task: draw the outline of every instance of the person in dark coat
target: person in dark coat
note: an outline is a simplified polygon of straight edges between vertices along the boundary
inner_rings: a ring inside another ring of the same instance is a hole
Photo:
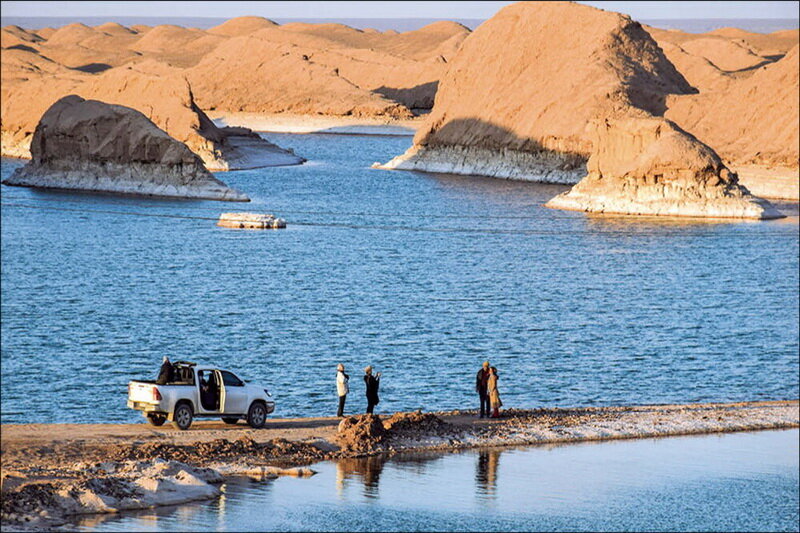
[[[173,367],[167,356],[164,356],[162,364],[155,384],[164,385],[174,380],[174,375]]]
[[[364,380],[366,385],[367,411],[368,414],[372,414],[375,406],[379,403],[378,391],[380,382],[381,373],[379,371],[374,377],[372,374],[372,367],[368,365],[365,369],[365,373]]]
[[[486,360],[483,364],[481,369],[477,372],[476,381],[476,392],[478,393],[480,401],[480,418],[490,415],[490,408],[488,390],[488,381],[490,373],[490,364]]]

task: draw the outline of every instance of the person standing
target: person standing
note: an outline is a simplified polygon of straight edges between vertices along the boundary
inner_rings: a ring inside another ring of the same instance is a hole
[[[337,415],[339,417],[343,417],[346,396],[349,392],[349,376],[344,372],[345,368],[343,364],[339,363],[337,367],[337,376],[336,380],[337,384],[337,389],[339,401]]]
[[[497,387],[498,375],[496,367],[491,367],[487,384],[487,387],[489,395],[489,399],[492,410],[491,418],[499,418],[499,408],[503,405],[499,395],[499,392]]]
[[[367,413],[372,414],[375,406],[379,403],[378,391],[380,382],[381,373],[379,371],[374,377],[372,374],[372,367],[368,365],[365,369],[365,373],[364,380],[366,385]]]
[[[490,415],[488,393],[487,386],[488,388],[489,370],[489,362],[485,361],[476,376],[476,392],[478,393],[480,401],[480,418]]]
[[[170,361],[167,356],[164,356],[162,364],[155,384],[164,385],[173,381],[173,367]]]

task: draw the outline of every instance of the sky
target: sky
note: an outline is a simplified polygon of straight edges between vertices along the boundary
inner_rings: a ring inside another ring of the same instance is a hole
[[[15,16],[92,16],[215,17],[228,18],[245,15],[257,15],[269,18],[440,18],[487,19],[511,1],[301,1],[226,2],[208,1],[183,2],[179,1],[138,2],[134,1],[2,1],[2,13],[4,17]],[[799,3],[795,1],[697,1],[693,2],[673,1],[583,1],[582,3],[627,14],[636,19],[713,18],[798,18]]]

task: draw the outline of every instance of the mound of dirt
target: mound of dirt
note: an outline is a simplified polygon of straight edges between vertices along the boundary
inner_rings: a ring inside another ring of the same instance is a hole
[[[247,436],[243,436],[235,440],[217,439],[207,442],[199,442],[183,445],[167,443],[147,443],[134,447],[121,446],[109,453],[109,460],[114,461],[137,460],[148,460],[159,458],[205,464],[216,461],[234,460],[238,462],[260,462],[264,461],[277,464],[296,464],[321,460],[327,458],[327,453],[312,443],[289,441],[285,439],[274,439],[260,443]]]
[[[339,425],[336,441],[343,451],[367,452],[376,450],[383,441],[386,433],[384,426],[379,416],[368,414],[344,418]]]
[[[430,435],[436,435],[452,431],[453,426],[431,413],[423,413],[419,411],[407,413],[396,413],[384,421],[383,425],[386,431],[393,435],[418,434],[422,433]]]

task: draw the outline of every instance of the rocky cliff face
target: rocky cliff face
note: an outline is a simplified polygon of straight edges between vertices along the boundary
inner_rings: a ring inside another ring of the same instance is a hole
[[[547,181],[575,182],[580,178],[582,165],[591,150],[591,142],[585,130],[589,121],[600,115],[616,115],[634,112],[645,114],[662,114],[667,95],[695,92],[668,60],[650,35],[636,22],[625,16],[577,4],[557,2],[524,2],[505,7],[466,38],[440,83],[434,108],[426,124],[415,137],[414,147],[406,154],[387,164],[386,168],[434,170],[464,173],[479,173],[499,177]]]
[[[156,126],[141,113],[133,109],[70,95],[59,100],[45,112],[35,129],[31,146],[31,161],[2,183],[9,185],[94,191],[142,195],[236,201],[249,201],[246,195],[227,186],[209,173],[198,156],[181,143]]]
[[[549,201],[546,206],[556,208],[601,213],[640,215],[765,219],[782,217],[767,201],[752,197],[747,190],[738,184],[737,176],[726,167],[714,151],[668,120],[661,118],[626,118],[597,120],[590,125],[594,150],[587,164],[588,175],[570,190]]]

